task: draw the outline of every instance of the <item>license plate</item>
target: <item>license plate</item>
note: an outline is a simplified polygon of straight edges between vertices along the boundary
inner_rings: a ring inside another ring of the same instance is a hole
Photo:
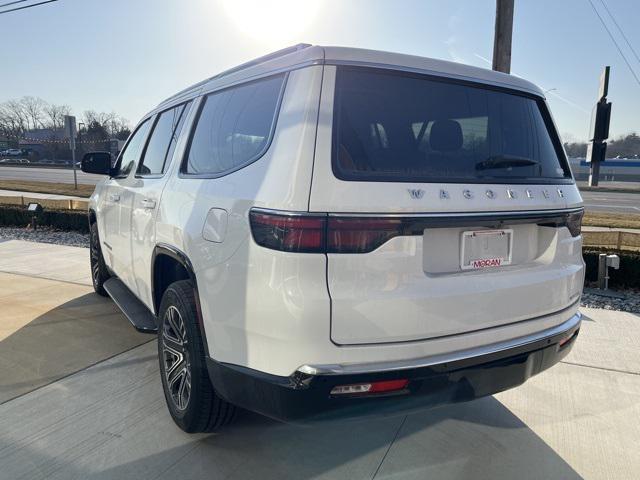
[[[461,268],[465,270],[487,268],[509,265],[512,259],[512,242],[513,230],[509,229],[502,229],[500,230],[489,230],[467,231],[463,232],[461,246]]]

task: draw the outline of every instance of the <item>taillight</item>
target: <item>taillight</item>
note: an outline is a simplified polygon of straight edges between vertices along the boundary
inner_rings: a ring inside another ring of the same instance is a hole
[[[309,253],[366,253],[374,250],[393,237],[409,233],[405,232],[403,220],[395,218],[341,217],[329,217],[323,214],[284,214],[253,209],[250,213],[250,223],[253,237],[257,244],[269,248],[288,252]]]
[[[570,232],[573,237],[579,236],[581,232],[581,227],[584,211],[577,211],[579,212],[570,213],[567,217],[566,221],[566,225]]]
[[[250,221],[253,237],[257,244],[269,248],[288,252],[311,253],[324,253],[326,242],[325,228],[326,224],[326,215],[287,215],[257,211],[250,211]]]
[[[401,219],[394,218],[340,217],[328,217],[327,240],[327,249],[328,253],[364,253],[371,252],[390,239],[394,237],[402,234],[402,229],[403,223]]]

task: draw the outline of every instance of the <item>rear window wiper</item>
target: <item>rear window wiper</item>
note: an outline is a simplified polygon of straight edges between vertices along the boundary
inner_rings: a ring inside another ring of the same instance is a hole
[[[540,163],[535,160],[523,157],[502,155],[495,155],[497,156],[492,156],[483,161],[476,163],[475,168],[477,170],[481,170],[514,167],[523,167],[537,165]]]

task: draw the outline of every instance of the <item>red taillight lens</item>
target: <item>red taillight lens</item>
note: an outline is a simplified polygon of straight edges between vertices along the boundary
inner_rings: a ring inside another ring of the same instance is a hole
[[[401,219],[394,218],[384,219],[377,218],[333,217],[329,217],[328,222],[327,237],[327,251],[330,253],[366,253],[374,250],[391,238],[402,234],[402,229],[403,223]]]
[[[285,215],[255,211],[250,211],[250,221],[252,233],[255,240],[259,245],[272,249],[290,252],[311,253],[325,253],[325,238],[326,216],[304,215]]]

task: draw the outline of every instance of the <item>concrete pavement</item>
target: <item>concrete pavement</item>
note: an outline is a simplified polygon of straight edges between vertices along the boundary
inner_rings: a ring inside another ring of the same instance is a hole
[[[20,241],[0,241],[0,404],[25,393],[71,374],[151,340],[149,336],[137,333],[126,319],[110,300],[94,294],[91,281],[87,249]]]
[[[88,249],[83,248],[15,240],[0,240],[0,272],[18,274],[45,279],[56,280],[90,286],[92,285]]]
[[[84,369],[0,405],[0,479],[174,479],[311,479],[419,479],[430,478],[517,479],[638,478],[640,467],[640,317],[631,314],[585,309],[586,316],[575,349],[562,363],[513,390],[495,396],[412,415],[355,422],[334,422],[308,427],[284,425],[253,414],[242,413],[237,422],[216,435],[186,435],[173,424],[166,409],[159,378],[155,343],[149,342],[96,364],[88,360]],[[0,276],[0,322],[5,322],[15,294],[38,305],[37,291],[51,285],[45,295],[65,305],[73,293],[62,294],[61,280],[38,279],[38,263],[31,259],[32,271]],[[22,334],[25,341],[38,329],[30,322],[0,342],[1,353],[13,336]],[[73,344],[50,342],[73,359],[77,354]],[[0,260],[16,269],[16,262],[9,261],[5,243],[0,243]],[[53,245],[49,251],[40,251],[42,261],[60,256]],[[0,368],[0,385],[6,384],[7,368]],[[64,252],[79,262],[85,252]],[[34,345],[47,343],[48,335],[29,341]],[[107,343],[113,331],[105,328],[101,337]],[[113,308],[106,303],[90,308],[101,311]],[[23,278],[30,286],[20,285],[17,277]],[[51,322],[49,334],[54,334],[55,324]],[[75,282],[70,287],[88,288]],[[34,307],[25,302],[25,312]],[[82,272],[76,272],[72,278],[79,279]],[[43,313],[32,313],[34,320]],[[70,327],[66,336],[75,335]],[[31,249],[32,259],[39,254]],[[84,290],[76,293],[84,299]],[[33,287],[34,293],[22,291]]]

